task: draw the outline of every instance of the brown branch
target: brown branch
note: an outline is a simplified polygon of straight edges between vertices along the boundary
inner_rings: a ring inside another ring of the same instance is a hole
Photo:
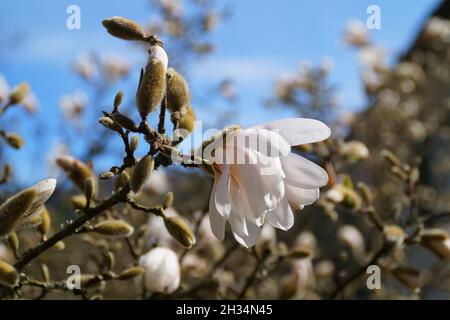
[[[126,202],[128,194],[130,190],[128,186],[127,186],[100,204],[93,208],[88,209],[84,214],[80,216],[71,223],[65,226],[51,237],[37,246],[25,252],[19,260],[15,263],[14,267],[19,270],[26,266],[31,261],[63,239],[75,233],[83,224],[97,216],[99,214],[122,202]]]
[[[337,288],[329,295],[328,299],[335,299],[340,295],[341,295],[346,288],[355,280],[365,273],[367,269],[370,265],[376,264],[379,258],[380,258],[389,251],[390,247],[384,244],[383,245],[375,254],[369,262],[365,265],[359,268],[354,274],[347,278],[344,282],[337,286]]]

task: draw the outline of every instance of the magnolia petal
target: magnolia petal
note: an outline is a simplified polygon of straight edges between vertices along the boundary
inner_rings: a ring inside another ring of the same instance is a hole
[[[233,232],[233,235],[236,240],[237,241],[243,246],[247,248],[249,248],[253,246],[258,243],[260,236],[262,228],[250,222],[247,222],[248,234],[247,236],[240,236],[240,235]]]
[[[248,236],[248,232],[245,217],[245,208],[246,210],[245,201],[245,196],[236,184],[232,184],[231,188],[232,210],[229,221],[233,232],[234,232],[241,236]]]
[[[262,128],[252,128],[248,129],[242,129],[238,131],[238,133],[233,141],[237,146],[248,149],[252,149],[257,151],[261,154],[270,157],[274,157],[287,156],[291,150],[291,146],[287,140],[282,136],[276,132],[272,131]]]
[[[328,183],[328,175],[326,171],[322,168],[311,161],[295,154],[290,154],[290,155],[281,159],[283,170],[286,178],[285,179],[286,183],[297,187],[304,188],[308,189],[317,188],[324,186]]]
[[[281,175],[282,171],[279,171],[269,175],[261,174],[261,167],[257,165],[237,165],[233,167],[233,171],[232,175],[237,181],[241,190],[242,190],[246,197],[250,207],[251,207],[255,217],[259,217],[268,211],[274,209],[276,205],[273,195],[273,190],[279,183],[283,179]]]
[[[289,118],[285,119],[282,119],[263,124],[253,127],[254,129],[263,128],[269,130],[274,130],[284,137],[292,146],[316,142],[324,140],[330,136],[331,132],[329,127],[320,121],[312,119],[302,118]]]
[[[223,218],[227,219],[230,215],[231,209],[232,207],[230,195],[230,166],[225,166],[216,187],[214,199],[215,199],[215,205],[218,212]]]
[[[209,214],[210,226],[211,230],[214,235],[219,241],[223,241],[225,236],[225,225],[226,219],[223,218],[217,211],[218,210],[212,209],[210,207]]]
[[[319,197],[319,189],[310,189],[298,188],[298,187],[287,184],[286,187],[286,194],[289,202],[294,204],[297,206],[302,206],[309,205],[315,202]]]
[[[219,174],[216,172],[214,172],[215,176],[214,182],[211,193],[210,197],[209,206],[209,212],[210,224],[211,230],[215,237],[220,241],[224,241],[225,231],[225,225],[226,219],[221,216],[216,207],[215,202],[215,195],[217,187],[217,182],[219,179]]]
[[[149,58],[158,60],[163,64],[165,72],[167,70],[168,66],[168,57],[166,52],[163,48],[158,45],[154,45],[149,48]]]
[[[291,208],[288,202],[287,197],[284,197],[279,203],[276,209],[267,213],[266,218],[270,225],[274,227],[285,231],[289,229],[293,226],[294,222],[294,216]]]

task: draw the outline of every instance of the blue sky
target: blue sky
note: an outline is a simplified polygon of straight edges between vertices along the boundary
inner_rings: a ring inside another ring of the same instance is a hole
[[[354,17],[363,21],[367,18],[366,10],[369,5],[376,4],[381,8],[381,30],[374,30],[371,35],[376,42],[388,48],[388,55],[393,59],[406,48],[427,14],[439,2],[435,0],[410,1],[404,0],[353,1],[347,0],[298,1],[290,0],[265,1],[257,0],[232,0],[223,2],[231,7],[232,15],[213,35],[212,39],[217,46],[216,52],[204,60],[196,62],[190,66],[189,76],[194,95],[193,104],[196,105],[196,93],[224,77],[232,77],[236,82],[239,100],[235,105],[229,107],[235,116],[233,122],[248,125],[290,115],[289,111],[269,111],[262,107],[262,101],[270,96],[275,79],[297,69],[300,60],[309,60],[314,64],[319,63],[322,58],[329,57],[335,61],[331,77],[332,82],[338,85],[338,95],[343,106],[350,109],[358,109],[365,105],[359,77],[358,66],[355,52],[342,43],[342,32],[348,20]],[[44,0],[40,1],[6,0],[0,2],[0,29],[3,35],[16,32],[23,35],[23,41],[17,47],[5,50],[0,57],[0,71],[12,86],[23,80],[29,81],[41,103],[40,111],[32,120],[42,123],[41,129],[50,132],[50,140],[57,139],[56,133],[60,126],[58,100],[61,95],[86,88],[70,69],[74,59],[84,52],[91,51],[101,54],[110,53],[126,56],[134,67],[138,68],[144,57],[141,52],[129,44],[108,35],[100,23],[103,18],[115,15],[122,15],[143,23],[147,22],[152,13],[148,0],[124,1],[94,1],[82,0],[58,1]],[[71,3],[81,7],[81,30],[67,30],[65,23],[67,18],[66,9]],[[31,175],[37,179],[45,177],[45,170],[38,169],[23,159],[24,169],[16,175],[20,182]],[[33,155],[32,146],[28,145],[16,155],[26,159],[32,158],[39,162],[44,162],[46,157]],[[31,144],[36,143],[26,124],[14,129],[25,136]],[[198,118],[212,116],[208,104],[202,100]],[[50,147],[53,141],[41,141],[43,150]],[[135,81],[123,89],[134,90]],[[42,163],[38,168],[46,167]]]

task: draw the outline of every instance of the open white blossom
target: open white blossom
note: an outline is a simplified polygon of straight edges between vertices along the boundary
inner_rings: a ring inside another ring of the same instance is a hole
[[[140,258],[139,264],[145,269],[144,278],[144,283],[147,290],[151,292],[157,292],[170,294],[178,288],[180,283],[180,267],[177,255],[170,249],[162,247],[156,247]]]
[[[209,212],[212,231],[219,240],[223,241],[226,221],[230,223],[234,238],[242,245],[246,247],[254,246],[259,240],[262,227],[266,221],[275,228],[287,230],[293,226],[294,218],[291,206],[295,209],[301,209],[306,205],[312,204],[319,196],[319,188],[327,184],[328,176],[325,170],[308,160],[291,152],[291,146],[317,142],[326,139],[330,136],[330,130],[326,125],[319,121],[311,119],[291,118],[274,121],[248,129],[234,129],[225,138],[224,142],[217,139],[207,146],[205,150],[209,149],[213,158],[214,182],[209,205]],[[225,154],[225,162],[220,161]]]
[[[62,96],[59,100],[59,105],[64,117],[67,119],[72,119],[76,118],[84,111],[86,106],[88,102],[88,97],[83,91],[77,91],[72,94]]]
[[[347,24],[344,37],[344,41],[349,45],[357,47],[361,47],[367,45],[369,42],[369,34],[367,28],[363,22],[358,20],[352,19]]]

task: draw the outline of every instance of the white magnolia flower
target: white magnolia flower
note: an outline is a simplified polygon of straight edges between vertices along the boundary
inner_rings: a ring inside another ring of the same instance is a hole
[[[344,40],[347,44],[358,47],[364,46],[368,44],[369,42],[369,35],[368,30],[366,26],[363,22],[358,20],[353,19],[348,22],[348,23],[346,27],[344,38]]]
[[[62,96],[59,100],[59,105],[63,114],[64,118],[71,119],[76,118],[84,111],[86,106],[88,102],[88,97],[83,91],[77,91],[72,94]]]
[[[144,185],[141,190],[141,191],[146,192],[153,194],[164,195],[168,192],[170,191],[170,182],[166,172],[162,169],[157,169],[159,170],[154,170],[152,174],[146,181]]]
[[[238,242],[246,247],[251,247],[258,242],[262,227],[266,221],[274,227],[284,230],[290,229],[295,221],[291,206],[297,209],[301,209],[306,205],[312,204],[319,196],[319,188],[327,184],[328,178],[327,173],[322,168],[310,161],[300,156],[290,153],[292,146],[322,141],[330,136],[330,129],[320,121],[309,119],[291,118],[271,122],[248,129],[236,129],[226,136],[224,144],[220,139],[216,139],[207,146],[204,153],[210,151],[214,162],[214,182],[209,205],[209,212],[212,231],[219,240],[223,241],[226,220],[230,223],[233,235]],[[225,162],[221,162],[221,155],[225,155]]]
[[[180,281],[180,267],[177,255],[170,249],[162,247],[156,247],[140,258],[139,264],[145,269],[144,278],[144,283],[147,290],[151,292],[170,293],[174,292],[179,287]]]
[[[127,59],[122,56],[116,55],[107,55],[102,58],[102,62],[104,70],[109,81],[113,82],[125,76],[129,73],[130,65]]]
[[[168,232],[165,226],[163,219],[154,215],[150,215],[148,222],[148,229],[147,227],[148,232],[145,238],[145,242],[148,247],[153,246],[156,244],[173,249],[173,250],[180,249],[181,247]],[[174,208],[170,207],[165,210],[165,214],[167,217],[180,216]]]
[[[355,226],[349,225],[342,225],[338,230],[338,238],[341,242],[349,247],[352,251],[352,253],[356,259],[361,261],[365,255],[365,244],[364,239],[361,233]]]
[[[167,71],[168,65],[168,57],[166,52],[161,46],[157,45],[153,45],[148,49],[149,55],[149,59],[154,59],[158,60],[162,62],[164,67],[164,70]]]

